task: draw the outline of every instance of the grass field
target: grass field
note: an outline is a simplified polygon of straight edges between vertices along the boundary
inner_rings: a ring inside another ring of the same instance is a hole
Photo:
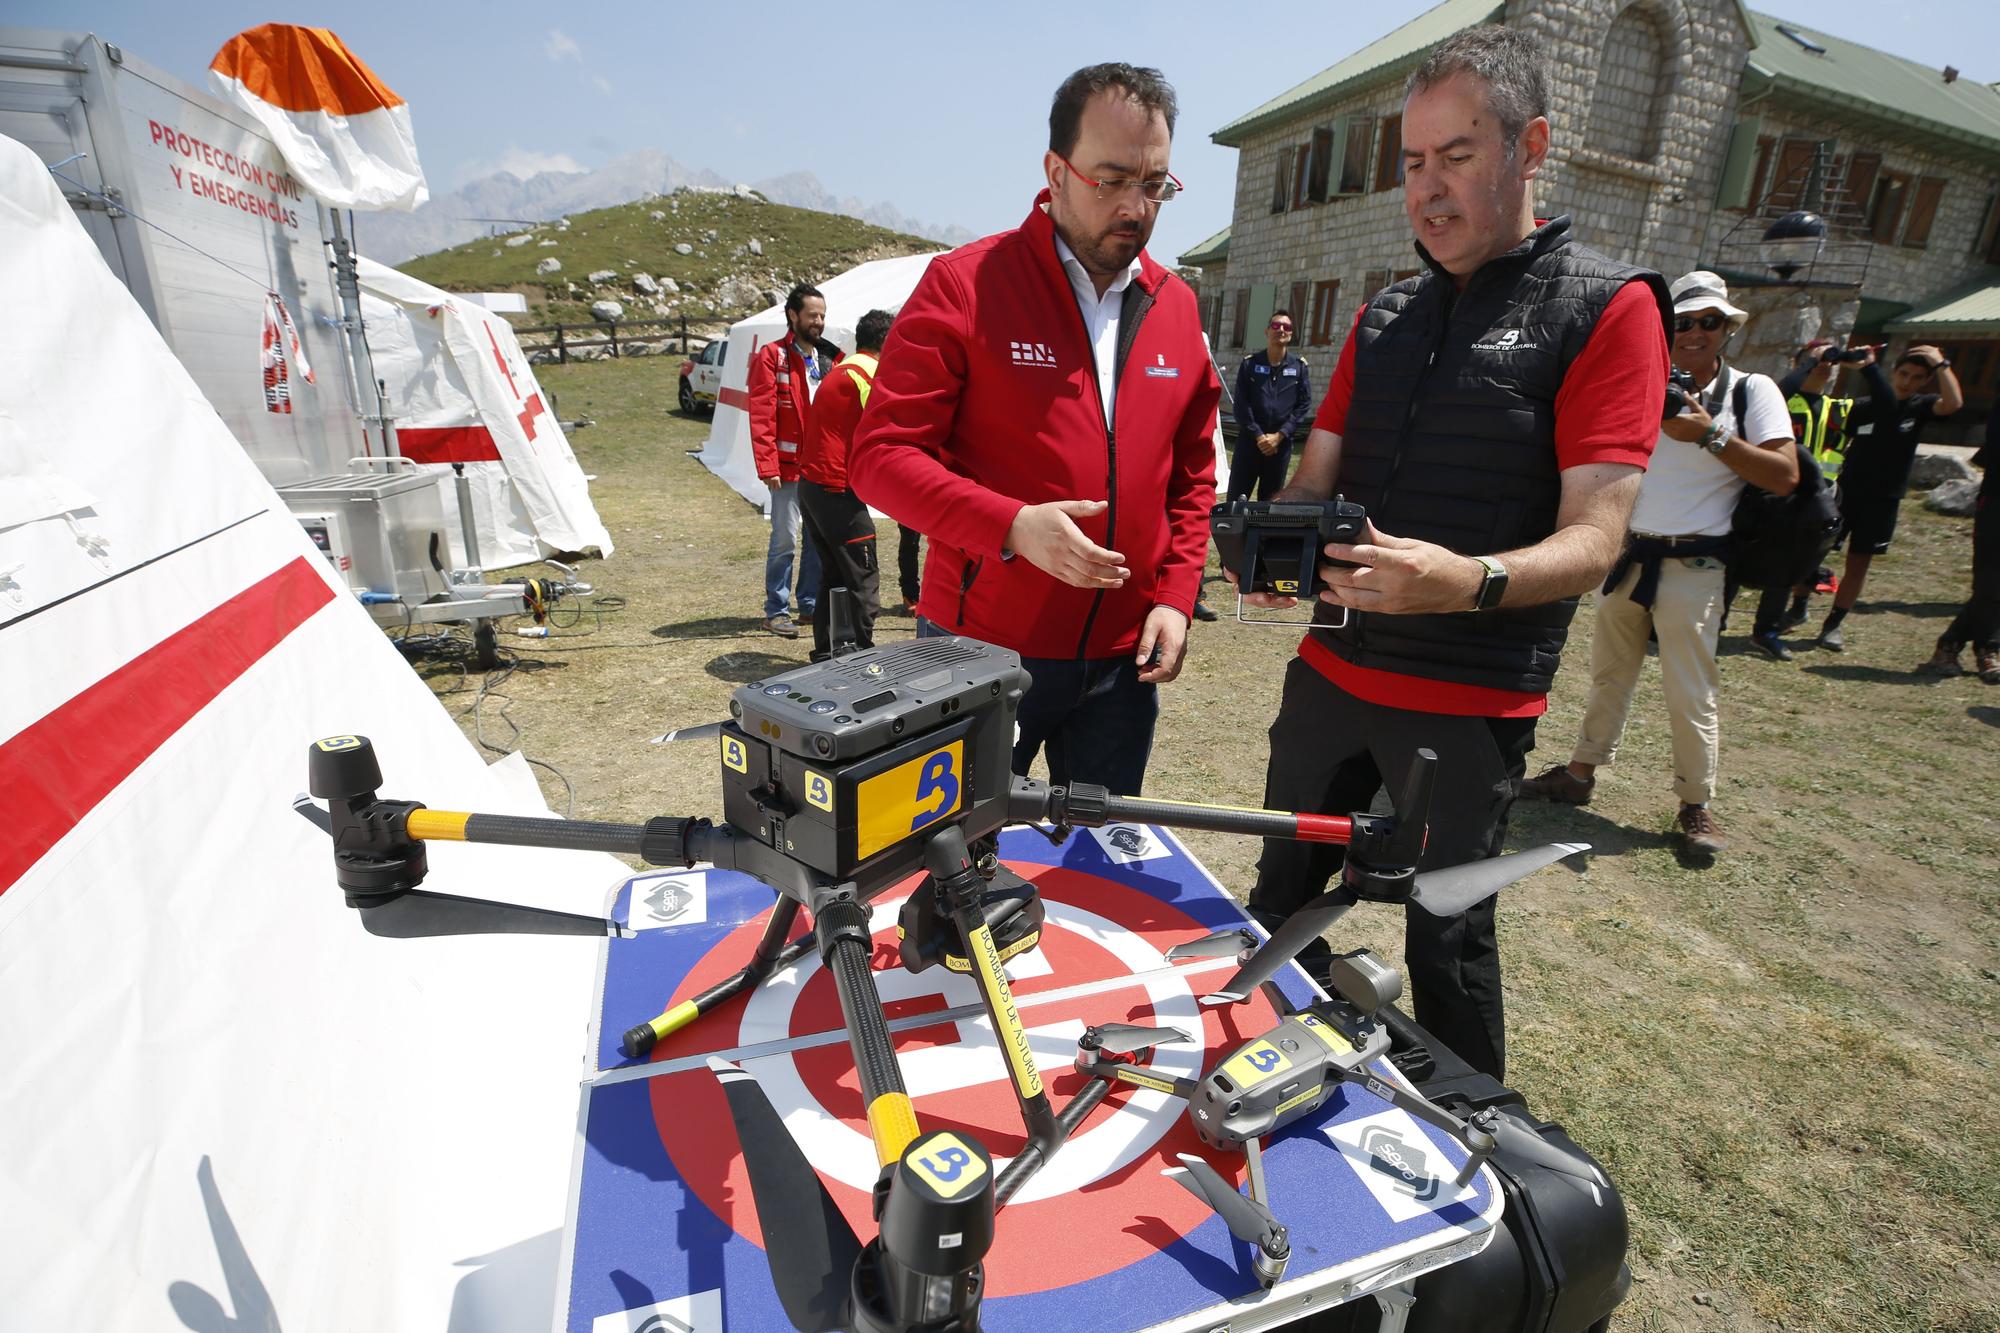
[[[1675,809],[1656,670],[1643,676],[1624,747],[1587,810],[1517,806],[1510,845],[1574,838],[1595,844],[1586,869],[1548,871],[1512,892],[1500,916],[1509,991],[1510,1083],[1604,1160],[1631,1212],[1636,1283],[1617,1330],[1826,1330],[1831,1333],[2000,1330],[2000,822],[2000,691],[1969,677],[1937,682],[1910,674],[1965,594],[1970,525],[1907,504],[1893,555],[1878,561],[1842,656],[1804,650],[1789,666],[1749,654],[1739,622],[1725,640],[1722,780],[1716,803],[1731,849],[1708,871],[1682,866],[1667,836]],[[542,369],[565,414],[601,422],[573,439],[619,551],[585,574],[625,606],[518,644],[519,663],[472,709],[480,679],[447,658],[417,664],[466,727],[500,743],[518,725],[522,749],[568,777],[578,817],[627,820],[716,809],[712,752],[647,745],[661,730],[722,716],[733,686],[803,662],[808,641],[781,641],[759,630],[765,523],[689,457],[707,423],[671,414],[677,362],[661,358]],[[1166,691],[1148,794],[1257,805],[1281,671],[1297,638],[1225,623],[1195,626],[1187,671]],[[1531,764],[1566,758],[1585,697],[1590,613],[1582,610]],[[1232,891],[1248,889],[1257,848],[1252,842],[1196,833],[1189,843]],[[1385,909],[1360,909],[1340,925],[1337,942],[1400,957],[1400,926]],[[911,633],[912,621],[889,619],[881,637]],[[564,809],[563,785],[542,775],[556,809]]]

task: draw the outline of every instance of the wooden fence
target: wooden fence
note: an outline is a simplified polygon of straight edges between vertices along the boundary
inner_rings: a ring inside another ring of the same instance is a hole
[[[515,332],[525,354],[532,356],[538,352],[553,352],[555,361],[565,364],[576,354],[587,348],[606,348],[611,357],[622,357],[621,341],[652,341],[644,335],[646,330],[667,331],[670,335],[665,342],[678,345],[678,351],[686,355],[691,349],[691,337],[701,337],[705,345],[710,340],[707,334],[690,334],[686,315],[678,317],[642,320],[598,321],[517,328]],[[541,336],[541,341],[533,341],[531,336]]]

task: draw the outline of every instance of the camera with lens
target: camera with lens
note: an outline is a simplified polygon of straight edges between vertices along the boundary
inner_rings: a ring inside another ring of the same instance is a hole
[[[1865,361],[1874,349],[1865,345],[1851,348],[1830,347],[1822,353],[1822,361],[1828,364],[1857,364]]]
[[[1241,593],[1261,592],[1291,597],[1314,596],[1327,587],[1316,571],[1322,562],[1340,567],[1357,567],[1353,562],[1325,558],[1320,551],[1329,542],[1352,544],[1361,540],[1366,526],[1366,509],[1361,505],[1338,496],[1328,501],[1271,502],[1237,499],[1218,505],[1211,515],[1211,530],[1222,565],[1234,575]]]
[[[1691,373],[1676,367],[1670,367],[1662,415],[1662,420],[1668,420],[1683,414],[1699,397],[1697,386]]]

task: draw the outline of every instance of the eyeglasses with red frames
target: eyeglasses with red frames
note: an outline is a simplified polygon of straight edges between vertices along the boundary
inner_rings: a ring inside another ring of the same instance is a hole
[[[1172,200],[1186,188],[1170,171],[1162,180],[1096,180],[1081,173],[1066,157],[1059,154],[1059,158],[1072,175],[1085,184],[1094,188],[1100,200],[1114,198],[1129,188],[1137,188],[1144,199],[1150,203],[1161,204]]]
[[[1294,326],[1288,322],[1274,320],[1268,324],[1268,330],[1276,332],[1289,332],[1293,330]]]

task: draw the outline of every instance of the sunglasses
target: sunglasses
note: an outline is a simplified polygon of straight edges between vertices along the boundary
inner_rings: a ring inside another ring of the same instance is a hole
[[[1708,313],[1698,317],[1685,315],[1676,317],[1675,324],[1676,333],[1685,333],[1697,327],[1706,332],[1714,332],[1721,328],[1728,322],[1727,317],[1717,313]]]
[[[1280,321],[1273,321],[1267,326],[1270,331],[1287,332],[1292,331],[1293,325],[1289,323]]]

